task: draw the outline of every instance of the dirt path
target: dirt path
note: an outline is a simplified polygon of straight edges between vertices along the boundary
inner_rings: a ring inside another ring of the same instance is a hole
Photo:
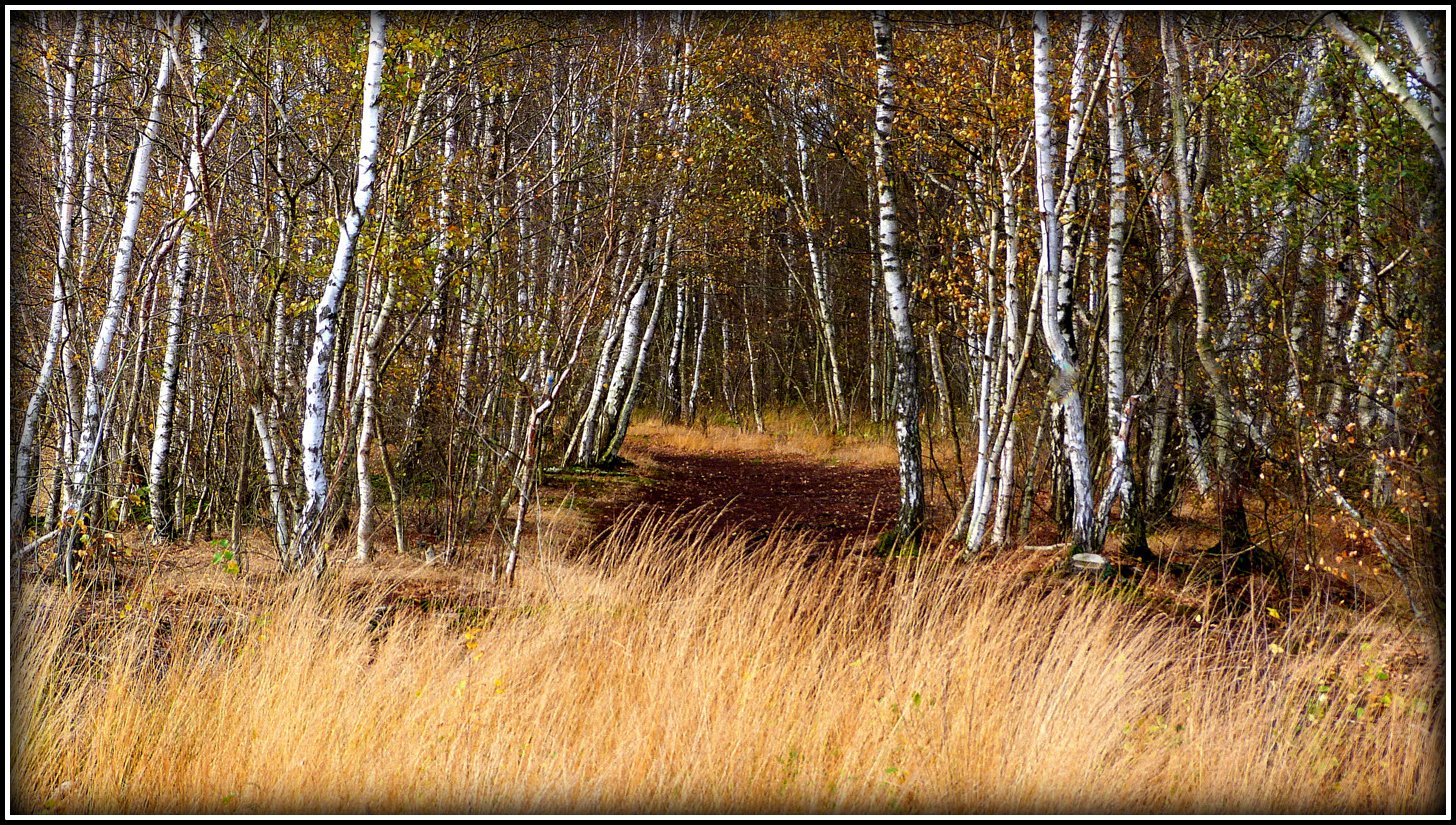
[[[636,512],[650,516],[698,511],[710,516],[721,513],[719,523],[726,529],[764,535],[781,521],[786,529],[814,535],[828,547],[869,543],[894,522],[898,501],[898,478],[894,467],[823,463],[815,460],[760,451],[693,453],[641,442],[634,445],[633,454],[648,481],[635,493],[601,514],[598,522],[603,528]]]

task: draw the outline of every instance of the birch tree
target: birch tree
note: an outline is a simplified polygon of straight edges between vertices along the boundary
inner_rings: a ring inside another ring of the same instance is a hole
[[[126,199],[126,210],[117,243],[106,304],[91,350],[86,377],[79,441],[73,466],[69,469],[71,492],[67,510],[74,519],[87,512],[94,491],[90,487],[96,457],[101,447],[116,386],[112,379],[112,346],[123,315],[125,300],[130,284],[131,267],[150,170],[152,150],[161,126],[163,98],[173,70],[173,51],[181,22],[180,15],[171,21],[158,49],[160,54],[149,114],[137,141]],[[73,573],[76,530],[68,530],[62,541],[62,555],[65,575],[69,583]]]
[[[1426,23],[1422,12],[1401,11],[1397,16],[1415,54],[1420,84],[1425,88],[1429,103],[1422,102],[1403,78],[1399,77],[1389,64],[1380,58],[1376,50],[1336,12],[1322,16],[1325,27],[1356,53],[1385,92],[1391,95],[1428,135],[1444,167],[1446,163],[1446,136],[1444,112],[1444,77],[1426,31]]]
[[[356,185],[351,208],[339,223],[339,237],[332,268],[315,312],[314,335],[305,379],[306,395],[302,435],[302,469],[307,495],[296,524],[287,563],[289,569],[296,570],[311,562],[319,572],[326,562],[321,544],[324,509],[330,491],[323,449],[330,386],[329,365],[333,352],[340,298],[352,265],[356,244],[366,218],[373,193],[379,137],[379,97],[384,54],[385,20],[382,13],[374,12],[370,17],[367,65],[365,72]]]
[[[1215,490],[1221,522],[1221,551],[1226,558],[1239,558],[1248,546],[1248,530],[1243,504],[1241,480],[1235,475],[1233,464],[1236,451],[1234,405],[1226,374],[1213,338],[1213,297],[1194,228],[1194,204],[1192,178],[1188,161],[1188,120],[1181,49],[1174,21],[1164,14],[1161,20],[1161,37],[1167,67],[1171,116],[1172,154],[1177,191],[1178,216],[1189,279],[1193,287],[1196,309],[1194,347],[1212,394],[1216,410],[1213,436],[1217,451]]]
[[[23,549],[35,486],[35,440],[41,421],[42,411],[54,372],[58,352],[61,348],[66,306],[67,282],[71,279],[71,231],[74,223],[76,171],[75,122],[76,95],[79,54],[85,31],[85,15],[78,12],[60,101],[61,121],[60,153],[56,211],[58,225],[55,264],[48,329],[40,368],[24,417],[20,437],[15,450],[10,529],[15,552]]]
[[[194,268],[195,231],[192,227],[192,217],[199,207],[201,195],[199,184],[203,166],[203,154],[216,136],[229,112],[238,88],[237,82],[207,131],[203,133],[203,114],[199,90],[203,75],[202,66],[207,39],[200,20],[193,19],[189,26],[191,37],[191,103],[188,162],[182,208],[184,219],[175,251],[175,265],[171,280],[171,291],[166,320],[167,336],[158,393],[149,465],[148,484],[153,532],[158,539],[167,540],[175,535],[176,527],[171,506],[172,482],[167,470],[178,382],[184,315]]]
[[[893,52],[893,29],[887,12],[873,12],[872,23],[875,43],[877,90],[874,124],[874,168],[878,197],[879,255],[887,306],[895,338],[895,427],[900,479],[900,503],[894,542],[918,543],[924,520],[924,495],[919,422],[918,351],[912,323],[913,297],[901,268],[899,249],[899,231],[893,175],[892,135],[895,109],[895,72]]]
[[[1064,451],[1072,482],[1074,546],[1093,553],[1101,546],[1094,517],[1091,469],[1086,440],[1082,397],[1079,387],[1081,365],[1069,337],[1068,312],[1061,310],[1070,303],[1070,254],[1064,247],[1061,214],[1061,193],[1056,189],[1052,143],[1051,57],[1046,13],[1035,14],[1034,48],[1035,52],[1034,81],[1037,196],[1040,210],[1041,246],[1038,275],[1042,285],[1041,329],[1055,372],[1050,380],[1049,401],[1064,420]],[[1074,72],[1072,93],[1073,117],[1067,128],[1065,167],[1069,173],[1074,165],[1080,138],[1077,128],[1081,122],[1076,106],[1085,105],[1084,72]],[[1079,62],[1086,54],[1091,25],[1084,18],[1076,50]],[[1067,175],[1063,186],[1076,187]]]

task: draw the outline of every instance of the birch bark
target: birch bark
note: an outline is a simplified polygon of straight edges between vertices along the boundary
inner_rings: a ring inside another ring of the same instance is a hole
[[[888,309],[896,345],[895,380],[895,424],[901,496],[894,541],[917,545],[923,527],[924,495],[919,422],[918,356],[912,322],[913,298],[901,268],[897,209],[893,180],[892,132],[895,107],[895,73],[893,53],[893,30],[887,12],[876,11],[872,19],[876,57],[877,91],[873,139],[875,176],[878,200],[879,258]]]
[[[1126,518],[1137,506],[1128,465],[1128,435],[1132,399],[1127,399],[1126,357],[1124,335],[1123,259],[1127,240],[1127,166],[1123,96],[1122,58],[1123,52],[1122,13],[1109,14],[1107,26],[1112,48],[1108,74],[1107,115],[1110,176],[1109,183],[1109,224],[1106,255],[1107,345],[1108,370],[1107,409],[1108,431],[1111,435],[1112,459],[1108,482],[1099,505],[1096,519],[1099,531],[1105,531],[1114,499],[1122,499],[1124,520],[1137,525],[1137,518]],[[1140,546],[1144,539],[1135,534],[1131,539]]]
[[[1165,15],[1161,21],[1162,43],[1169,77],[1174,169],[1177,186],[1178,212],[1188,271],[1196,302],[1195,349],[1213,394],[1216,412],[1213,434],[1217,454],[1215,482],[1223,528],[1220,542],[1224,555],[1241,553],[1247,540],[1247,528],[1239,528],[1243,521],[1242,492],[1231,465],[1233,455],[1234,411],[1226,377],[1212,338],[1212,304],[1207,277],[1193,229],[1193,193],[1187,159],[1187,118],[1181,55],[1172,22]]]
[[[305,504],[296,524],[287,563],[289,571],[298,571],[306,561],[314,563],[316,571],[321,572],[325,563],[320,534],[329,488],[324,453],[325,426],[330,393],[329,369],[333,350],[340,300],[351,269],[356,243],[367,215],[373,193],[379,137],[379,99],[384,50],[385,20],[381,12],[372,12],[361,120],[357,181],[351,209],[342,221],[332,269],[315,312],[315,332],[305,379],[305,403],[302,433],[302,467],[306,492]]]
[[[79,441],[74,462],[70,469],[71,485],[76,497],[69,508],[73,514],[85,513],[93,492],[89,489],[94,460],[100,448],[112,392],[105,389],[111,382],[113,342],[123,313],[126,295],[130,287],[131,263],[140,222],[143,199],[150,174],[152,149],[160,129],[165,90],[171,78],[173,39],[179,28],[179,20],[174,20],[160,48],[160,58],[148,119],[138,139],[126,201],[126,210],[119,236],[105,309],[92,347],[89,367],[85,375],[84,403]],[[64,566],[68,583],[72,572],[74,531],[69,531],[63,543]]]
[[[15,476],[12,491],[11,537],[17,551],[24,547],[25,529],[35,492],[35,438],[52,378],[65,320],[66,277],[70,268],[70,238],[75,208],[73,196],[77,174],[75,159],[75,121],[76,87],[80,46],[84,37],[85,15],[78,12],[69,60],[65,69],[65,79],[61,102],[62,120],[58,185],[58,222],[56,268],[53,278],[51,310],[47,337],[35,386],[27,406],[15,455]]]
[[[1042,241],[1039,267],[1043,273],[1041,327],[1055,369],[1049,387],[1049,402],[1060,409],[1064,422],[1063,435],[1072,489],[1072,527],[1075,545],[1095,552],[1098,546],[1094,530],[1090,464],[1086,440],[1077,356],[1066,333],[1065,312],[1059,311],[1062,277],[1052,277],[1052,273],[1066,273],[1070,267],[1058,266],[1058,261],[1065,261],[1060,210],[1053,176],[1051,102],[1051,65],[1047,17],[1043,11],[1035,14],[1034,54],[1034,119],[1036,150],[1036,173]],[[1068,152],[1076,145],[1069,125]],[[1081,95],[1074,93],[1073,100],[1079,100]],[[1079,55],[1086,52],[1079,45]]]
[[[1425,130],[1440,158],[1442,167],[1446,167],[1446,134],[1444,118],[1444,81],[1436,60],[1427,40],[1423,22],[1410,12],[1400,12],[1399,19],[1416,53],[1424,81],[1434,92],[1431,105],[1425,105],[1412,94],[1410,88],[1360,35],[1355,32],[1337,15],[1330,15],[1323,18],[1327,28],[1355,52],[1384,90]]]
[[[166,323],[166,345],[159,387],[148,473],[148,486],[154,539],[167,540],[175,536],[175,525],[169,501],[171,478],[166,472],[175,406],[184,309],[193,268],[192,253],[195,234],[189,223],[184,224],[176,250],[175,266],[171,280],[171,292]],[[193,93],[189,158],[183,200],[184,213],[190,213],[197,208],[199,201],[198,181],[201,175],[202,162],[201,108],[195,92],[202,77],[202,62],[206,45],[206,37],[198,21],[193,20],[189,27],[191,35],[191,83]]]

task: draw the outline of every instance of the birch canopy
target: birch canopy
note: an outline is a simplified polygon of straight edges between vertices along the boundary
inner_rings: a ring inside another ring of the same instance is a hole
[[[27,11],[11,15],[10,526],[12,556],[67,579],[96,560],[98,537],[133,530],[157,546],[221,540],[296,573],[388,551],[455,562],[472,542],[501,542],[488,566],[512,578],[546,474],[618,469],[634,421],[755,428],[791,411],[827,438],[867,437],[895,447],[900,499],[896,534],[879,546],[976,560],[1029,543],[1158,563],[1157,532],[1194,513],[1210,517],[1200,557],[1224,576],[1290,577],[1327,568],[1316,525],[1360,545],[1420,618],[1440,614],[1446,528],[1446,17],[1440,13],[785,12],[308,13]]]

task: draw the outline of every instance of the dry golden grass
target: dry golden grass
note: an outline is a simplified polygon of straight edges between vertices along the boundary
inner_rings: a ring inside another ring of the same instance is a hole
[[[225,604],[213,595],[163,607],[147,584],[107,602],[34,586],[22,594],[15,615],[12,806],[26,812],[850,812],[1437,812],[1443,802],[1445,705],[1432,672],[1394,667],[1389,652],[1408,639],[1372,619],[1331,627],[1338,617],[1308,612],[1272,623],[1262,615],[1190,626],[1076,581],[1016,577],[932,562],[800,564],[812,547],[779,535],[749,555],[737,538],[706,536],[679,522],[603,539],[589,565],[544,558],[487,611],[424,611],[400,606],[379,618],[377,592],[261,590]]]
[[[701,453],[755,452],[775,454],[824,462],[870,465],[896,464],[897,456],[893,442],[871,434],[833,434],[803,415],[785,411],[765,413],[766,432],[712,423],[691,427],[667,423],[658,418],[648,417],[634,420],[632,432],[635,439],[657,446],[684,452]]]

